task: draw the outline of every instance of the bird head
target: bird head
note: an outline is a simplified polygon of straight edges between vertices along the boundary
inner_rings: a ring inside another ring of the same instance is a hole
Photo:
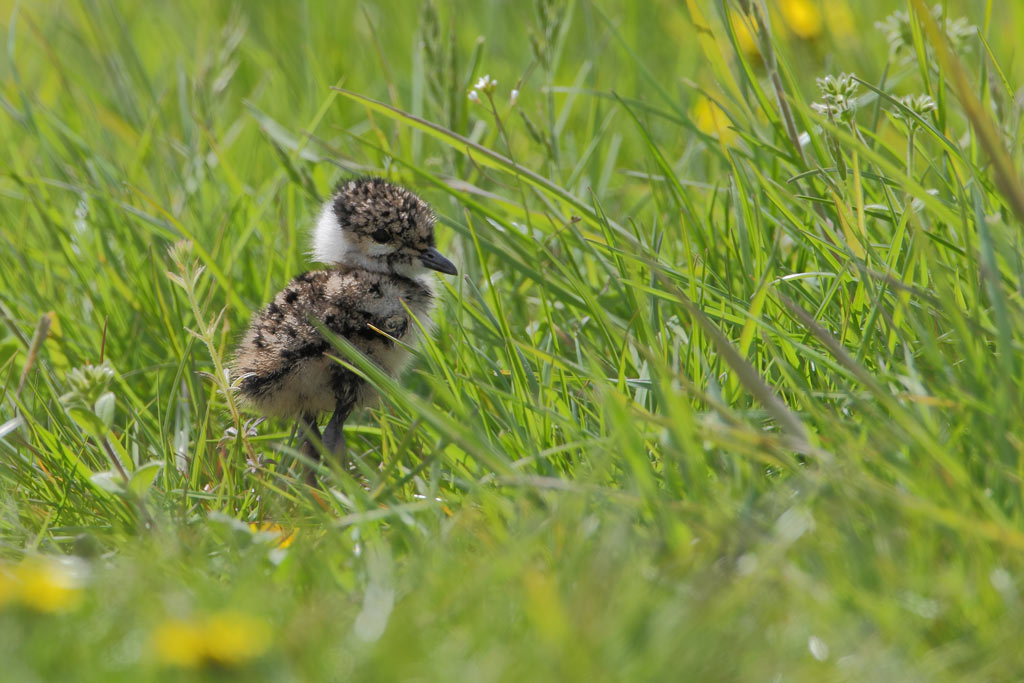
[[[320,262],[341,264],[384,273],[394,273],[407,277],[415,277],[430,269],[455,276],[457,268],[435,249],[434,230],[435,216],[427,203],[405,188],[378,178],[367,177],[343,181],[323,206],[313,233],[312,255]]]

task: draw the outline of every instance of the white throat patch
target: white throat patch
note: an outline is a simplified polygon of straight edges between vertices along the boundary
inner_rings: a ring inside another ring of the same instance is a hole
[[[344,261],[346,256],[350,250],[342,230],[333,211],[333,205],[331,201],[326,201],[320,213],[313,230],[311,255],[316,261],[324,263],[339,263]]]
[[[387,272],[387,264],[380,256],[391,252],[392,248],[371,244],[370,253],[364,253],[354,246],[340,226],[333,210],[333,202],[327,201],[320,213],[313,229],[311,255],[315,261],[330,264],[343,264],[377,272]]]

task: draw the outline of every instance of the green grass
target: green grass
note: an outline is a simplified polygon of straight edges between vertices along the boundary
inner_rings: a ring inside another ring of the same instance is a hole
[[[0,556],[0,680],[892,680],[1008,680],[1020,678],[1024,533],[1024,186],[1018,41],[1024,14],[1015,4],[950,2],[946,12],[979,27],[950,48],[921,1],[833,4],[815,29],[770,5],[770,34],[735,3],[461,3],[436,9],[408,2],[169,3],[86,0],[68,3],[1,3],[6,43],[0,74]],[[459,278],[441,278],[436,332],[398,383],[339,348],[339,354],[382,387],[382,405],[356,414],[346,430],[358,477],[326,464],[317,489],[306,486],[287,422],[260,422],[236,404],[223,370],[250,314],[308,264],[305,240],[320,200],[341,176],[375,172],[411,187],[436,207],[440,249],[460,266]],[[854,118],[819,114],[817,77],[846,71],[859,77]],[[899,9],[913,16],[898,52],[874,24]],[[897,98],[923,93],[935,98],[936,110],[915,116]],[[484,73],[499,80],[492,98],[466,94]],[[710,99],[721,109],[718,132],[703,108]]]

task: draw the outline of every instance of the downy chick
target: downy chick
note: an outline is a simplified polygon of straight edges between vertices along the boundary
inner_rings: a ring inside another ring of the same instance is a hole
[[[434,214],[428,205],[411,191],[378,178],[360,178],[342,182],[322,208],[313,233],[312,254],[316,261],[332,264],[331,269],[310,271],[296,277],[252,321],[236,353],[233,367],[243,399],[265,415],[298,418],[306,431],[302,452],[316,457],[315,439],[322,438],[325,451],[338,455],[344,450],[343,424],[353,409],[373,399],[374,391],[364,380],[327,356],[338,354],[311,321],[316,320],[332,332],[346,339],[391,375],[398,375],[410,354],[386,335],[410,345],[415,342],[417,328],[406,311],[407,306],[421,324],[428,325],[434,297],[428,269],[454,275],[458,270],[434,248]],[[316,424],[319,414],[334,411],[322,437]]]

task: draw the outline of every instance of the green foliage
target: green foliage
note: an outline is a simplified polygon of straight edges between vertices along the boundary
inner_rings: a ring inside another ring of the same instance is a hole
[[[536,2],[529,12],[517,3],[151,2],[3,3],[7,51],[0,62],[0,143],[7,152],[0,184],[0,655],[10,680],[164,680],[182,676],[255,680],[748,680],[1001,680],[1019,676],[1024,660],[1008,640],[1020,630],[1024,535],[1024,269],[1020,70],[1012,58],[1024,11],[991,3],[910,4],[785,1],[654,3]],[[460,277],[439,281],[440,306],[411,371],[396,382],[337,340],[338,358],[382,388],[382,405],[359,414],[346,429],[354,469],[300,462],[287,422],[257,420],[235,401],[228,359],[249,315],[308,264],[305,239],[321,200],[341,176],[372,172],[408,185],[437,209],[439,249],[459,265]]]

